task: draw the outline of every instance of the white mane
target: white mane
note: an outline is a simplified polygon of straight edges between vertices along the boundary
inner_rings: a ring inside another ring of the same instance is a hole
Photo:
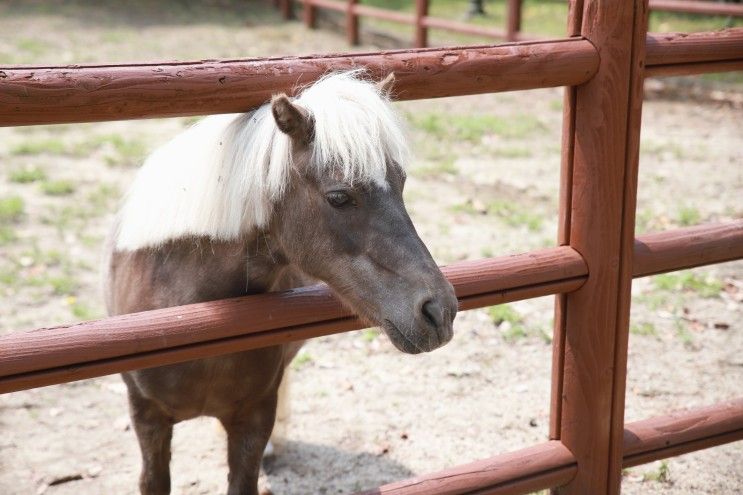
[[[159,245],[169,240],[190,236],[206,236],[221,240],[231,240],[254,228],[265,226],[270,219],[273,205],[280,200],[289,179],[292,165],[291,140],[279,130],[271,113],[269,103],[250,113],[207,117],[153,152],[144,163],[126,196],[120,213],[116,244],[117,250],[132,250]],[[408,160],[408,151],[401,122],[387,99],[374,84],[363,79],[360,70],[329,75],[307,88],[293,101],[309,111],[314,120],[314,139],[311,144],[313,165],[320,173],[338,169],[347,182],[374,183],[386,188],[387,163],[403,166]]]

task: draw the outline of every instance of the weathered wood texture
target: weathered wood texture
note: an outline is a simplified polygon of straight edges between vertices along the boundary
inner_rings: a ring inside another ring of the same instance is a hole
[[[743,219],[730,222],[697,226],[644,235],[635,240],[634,248],[633,275],[639,277],[710,264],[743,259]]]
[[[676,412],[671,414],[627,424],[624,433],[624,467],[631,467],[645,463],[743,439],[743,397],[711,406]]]
[[[611,495],[619,492],[618,474],[614,466],[621,465],[621,443],[616,443],[617,430],[621,433],[624,413],[616,408],[624,393],[623,377],[619,377],[626,364],[625,344],[628,333],[628,300],[632,271],[632,242],[634,238],[634,217],[637,164],[635,147],[639,144],[639,112],[642,102],[642,71],[647,3],[640,0],[584,0],[580,35],[592,42],[599,52],[601,63],[596,76],[576,89],[575,97],[572,174],[569,226],[569,244],[583,255],[589,268],[589,277],[581,288],[566,295],[562,309],[562,318],[555,321],[557,333],[564,335],[564,339],[560,419],[551,421],[560,425],[559,438],[574,454],[580,468],[572,481],[557,491],[566,494],[605,493]]]
[[[743,59],[739,60],[716,62],[706,62],[683,64],[657,65],[648,67],[645,72],[646,77],[654,77],[685,76],[712,73],[730,72],[743,70]]]
[[[72,376],[87,378],[104,374],[256,348],[360,328],[365,325],[340,304],[325,286],[317,286],[278,293],[262,294],[113,317],[97,321],[9,334],[0,338],[0,393],[66,381]],[[568,246],[499,258],[464,262],[442,268],[454,286],[463,309],[497,304],[569,290],[574,290],[582,284],[587,272],[581,257]]]
[[[575,129],[575,105],[576,87],[566,87],[563,98],[563,125],[561,143],[561,157],[558,220],[558,245],[564,246],[570,244],[570,217],[572,198],[572,165],[574,157]],[[549,439],[558,439],[560,435],[560,425],[562,402],[563,371],[564,367],[565,314],[566,295],[562,293],[556,295],[554,310],[554,323],[551,377]],[[569,7],[567,29],[567,35],[571,37],[580,35],[581,23],[583,8],[583,0],[569,0]]]
[[[576,469],[575,460],[569,450],[558,441],[551,441],[546,443],[487,459],[394,483],[364,492],[358,495],[454,495],[480,493],[503,495],[512,495],[532,492],[565,483],[575,475]]]
[[[743,16],[743,6],[738,4],[726,3],[715,1],[676,0],[650,0],[650,9],[653,11],[665,11],[689,13],[728,16]]]
[[[703,62],[716,62],[738,60],[743,59],[743,28],[730,28],[712,32],[686,33],[649,34],[646,39],[646,63],[648,67],[660,65],[683,64],[691,64]]]
[[[396,74],[395,97],[399,99],[417,99],[580,84],[591,78],[598,64],[596,50],[585,39],[558,40],[460,48],[405,50],[363,54],[321,56],[133,65],[102,65],[59,67],[0,67],[0,125],[24,125],[162,117],[247,111],[268,101],[274,93],[294,91],[298,86],[310,83],[330,71],[362,67],[368,69],[372,77],[381,78],[391,72]]]

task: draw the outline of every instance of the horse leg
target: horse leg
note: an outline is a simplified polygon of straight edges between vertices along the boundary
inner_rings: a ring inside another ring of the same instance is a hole
[[[173,421],[157,405],[134,390],[134,386],[129,386],[129,395],[130,413],[134,430],[138,439],[142,457],[142,468],[139,483],[141,495],[168,495],[170,491],[170,474],[169,465],[171,454],[171,443],[173,427]]]
[[[264,453],[264,459],[269,458],[282,453],[286,440],[286,432],[291,412],[290,401],[289,403],[290,395],[292,372],[288,367],[284,372],[278,390],[278,394],[275,421],[270,438]]]
[[[249,410],[241,410],[229,418],[220,418],[228,437],[228,455],[229,477],[228,495],[258,495],[258,480],[262,456],[272,431],[276,411],[277,395],[275,391],[257,404],[252,404]]]

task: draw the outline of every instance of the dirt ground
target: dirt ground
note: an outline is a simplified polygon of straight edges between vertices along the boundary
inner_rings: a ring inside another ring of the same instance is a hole
[[[269,466],[260,483],[277,494],[342,494],[516,449],[546,440],[548,428],[551,348],[552,297],[461,313],[455,323],[455,338],[447,347],[425,356],[402,355],[373,329],[311,340],[293,364],[292,414],[287,451]],[[192,118],[0,129],[0,334],[103,316],[98,270],[102,242],[119,198],[129,184],[144,154],[192,122]],[[560,89],[399,103],[409,122],[415,156],[405,197],[418,231],[440,264],[555,245],[556,229],[562,93]],[[83,2],[3,2],[0,6],[0,63],[58,63],[260,56],[348,50],[342,35],[326,31],[308,32],[297,22],[283,23],[263,2],[170,2],[107,3]],[[705,405],[740,396],[743,382],[743,261],[639,280],[634,283],[626,415],[629,422],[680,408]],[[0,396],[0,494],[135,494],[139,463],[138,448],[128,420],[124,385],[116,375]],[[694,100],[668,89],[670,83],[650,82],[644,114],[637,230],[643,232],[743,217],[743,156],[741,152],[741,87],[717,88]],[[743,486],[743,443],[739,443],[626,470],[622,489],[629,494],[738,494]],[[215,421],[205,418],[176,426],[172,467],[174,494],[222,493],[227,483],[224,438]]]

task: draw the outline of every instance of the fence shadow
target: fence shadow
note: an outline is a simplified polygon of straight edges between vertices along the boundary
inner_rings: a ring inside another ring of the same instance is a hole
[[[414,476],[410,469],[385,455],[377,455],[367,452],[349,452],[331,446],[290,440],[280,455],[264,463],[264,468],[272,493],[278,495],[321,494],[348,494],[370,489],[389,482]]]

